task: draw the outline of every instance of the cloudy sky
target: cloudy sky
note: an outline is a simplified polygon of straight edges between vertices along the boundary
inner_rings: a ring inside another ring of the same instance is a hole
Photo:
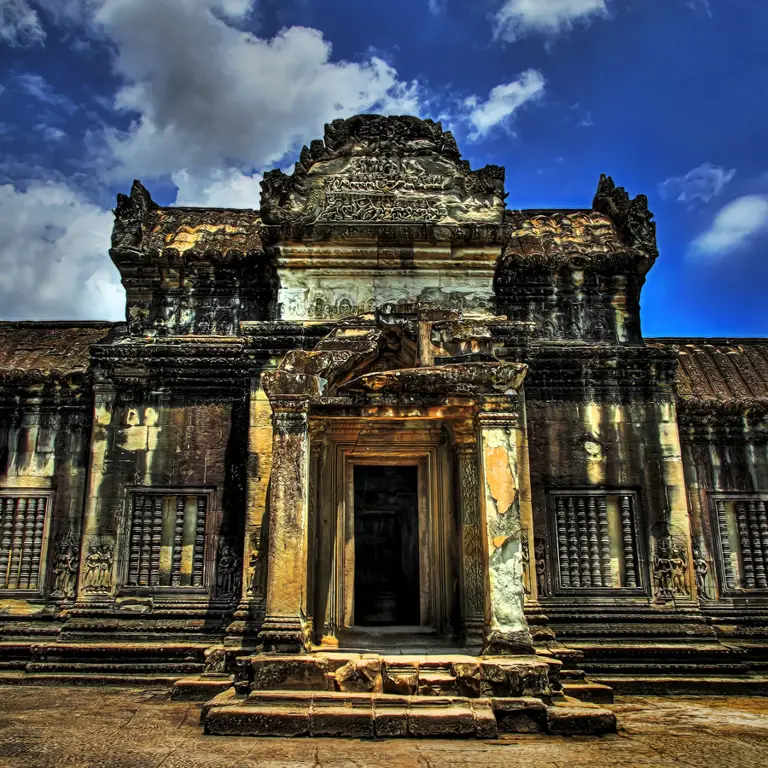
[[[601,171],[610,174],[632,194],[646,193],[657,220],[661,255],[644,289],[643,322],[645,335],[768,335],[765,288],[768,283],[768,1],[747,0],[0,0],[0,316],[4,319],[122,319],[123,293],[107,252],[115,194],[139,176],[161,204],[258,207],[260,174],[267,168],[292,166],[301,145],[321,136],[325,121],[362,112],[407,113],[443,120],[472,164],[506,165],[509,208],[589,206]]]

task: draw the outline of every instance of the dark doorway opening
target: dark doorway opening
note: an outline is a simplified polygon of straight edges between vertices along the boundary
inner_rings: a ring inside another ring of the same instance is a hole
[[[380,626],[393,625],[414,626],[420,624],[420,604],[418,525],[418,468],[414,466],[369,466],[357,465],[354,469],[355,571],[354,595],[355,605],[355,624],[363,626]]]

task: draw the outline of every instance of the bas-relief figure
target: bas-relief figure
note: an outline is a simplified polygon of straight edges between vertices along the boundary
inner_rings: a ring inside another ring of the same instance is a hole
[[[362,115],[326,125],[325,136],[303,149],[292,173],[267,172],[260,197],[234,210],[158,206],[140,182],[118,199],[110,255],[126,289],[125,323],[0,323],[0,579],[19,670],[31,660],[31,628],[50,621],[56,646],[34,640],[36,659],[98,677],[111,664],[197,671],[212,685],[234,685],[235,696],[279,686],[414,697],[438,693],[467,698],[474,729],[513,722],[490,704],[530,693],[545,707],[527,725],[556,730],[551,697],[580,690],[548,668],[547,658],[577,670],[581,653],[597,685],[603,675],[620,692],[652,691],[667,671],[720,647],[722,663],[758,680],[762,633],[768,625],[768,342],[758,339],[644,339],[639,314],[641,289],[659,253],[648,203],[601,175],[591,207],[566,210],[519,210],[508,204],[502,167],[472,169],[441,124],[416,118]],[[388,631],[408,645],[434,644],[454,656],[439,673],[387,666]],[[666,638],[671,654],[628,676],[621,672]],[[331,670],[325,654],[361,648],[371,653]],[[213,708],[205,729],[233,727],[223,708]],[[179,690],[211,690],[188,680]]]

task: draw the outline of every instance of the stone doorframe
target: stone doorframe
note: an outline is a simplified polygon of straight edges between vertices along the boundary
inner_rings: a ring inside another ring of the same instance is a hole
[[[448,555],[449,533],[453,528],[453,503],[451,483],[450,450],[439,422],[407,422],[317,419],[323,423],[323,440],[318,463],[312,467],[317,473],[316,544],[314,566],[316,577],[314,609],[318,640],[327,645],[336,645],[344,630],[355,626],[354,583],[355,563],[354,510],[354,468],[361,465],[376,466],[386,465],[413,466],[418,467],[418,522],[420,590],[420,625],[442,632],[448,628],[451,604],[450,586],[453,578]]]

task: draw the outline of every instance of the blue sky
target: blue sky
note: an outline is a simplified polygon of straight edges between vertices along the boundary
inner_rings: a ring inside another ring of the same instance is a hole
[[[589,206],[601,171],[610,174],[633,195],[645,192],[657,221],[660,255],[642,295],[644,335],[768,336],[768,315],[764,309],[768,240],[768,3],[761,0],[273,0],[0,0],[0,317],[5,319],[122,318],[123,293],[107,253],[114,195],[141,177],[159,203],[258,207],[260,172],[273,167],[289,168],[302,144],[320,136],[324,122],[359,112],[411,113],[443,120],[474,167],[494,162],[507,167],[508,208]]]

